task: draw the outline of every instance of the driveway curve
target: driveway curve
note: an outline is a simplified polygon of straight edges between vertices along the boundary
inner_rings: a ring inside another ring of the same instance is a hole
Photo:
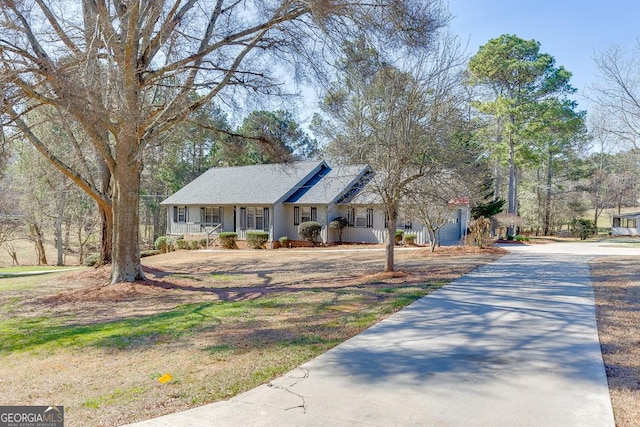
[[[599,243],[580,242],[539,245],[510,245],[508,255],[461,278],[425,297],[362,333],[276,380],[228,400],[134,424],[138,426],[501,426],[615,426],[598,338],[593,291],[587,262],[595,256],[640,255],[640,249]]]

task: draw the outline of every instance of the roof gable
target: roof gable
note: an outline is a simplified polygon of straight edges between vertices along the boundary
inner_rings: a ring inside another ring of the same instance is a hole
[[[284,203],[311,204],[328,204],[342,202],[347,199],[352,195],[360,191],[362,182],[368,180],[364,177],[372,171],[368,165],[353,165],[351,166],[344,166],[328,167],[320,172],[309,181],[298,191],[288,198]]]

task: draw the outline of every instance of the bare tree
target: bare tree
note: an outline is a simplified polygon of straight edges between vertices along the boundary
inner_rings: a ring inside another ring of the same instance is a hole
[[[607,118],[599,121],[599,128],[613,135],[618,139],[627,143],[636,148],[640,148],[640,45],[636,45],[631,52],[620,46],[614,45],[594,59],[600,72],[599,79],[589,90],[588,97],[599,106],[601,116]]]
[[[17,252],[13,243],[16,231],[19,225],[19,221],[17,217],[4,213],[0,213],[0,245],[7,253],[11,258],[14,265],[19,264],[17,257]]]
[[[459,114],[460,101],[456,90],[460,81],[457,69],[460,60],[454,39],[444,38],[440,46],[418,62],[412,73],[403,71],[382,61],[374,50],[364,42],[357,42],[348,46],[341,79],[336,82],[325,98],[323,109],[329,119],[324,121],[317,119],[316,131],[329,140],[328,152],[330,156],[348,164],[365,163],[372,167],[375,173],[369,182],[368,187],[382,203],[386,211],[387,234],[385,271],[394,271],[394,239],[400,206],[413,182],[429,174],[435,166],[438,155],[452,138],[453,129],[450,125]]]
[[[620,147],[626,145],[616,133],[610,131],[610,117],[598,109],[595,114],[591,115],[590,132],[592,139],[591,154],[584,159],[584,173],[578,189],[584,191],[594,212],[594,224],[598,224],[598,219],[605,209],[614,208],[620,213],[623,206],[635,206],[636,202],[637,172],[638,166],[637,149],[619,151]]]
[[[65,218],[68,227],[72,230],[78,246],[78,260],[79,264],[83,264],[86,255],[85,250],[87,244],[92,237],[94,237],[100,222],[99,213],[86,195],[77,189],[71,189],[68,195],[67,208],[65,212]]]
[[[409,189],[404,208],[410,213],[412,218],[417,218],[423,223],[427,231],[427,236],[429,243],[430,251],[434,252],[436,247],[439,246],[438,231],[450,221],[452,213],[457,212],[458,206],[453,202],[469,192],[464,187],[457,184],[455,175],[446,171],[439,173],[433,173],[413,182]]]
[[[195,110],[215,99],[233,104],[242,88],[253,94],[271,95],[279,93],[278,76],[283,67],[274,66],[273,59],[295,64],[298,58],[324,58],[314,48],[331,38],[349,37],[364,31],[391,47],[423,45],[430,42],[433,31],[442,24],[442,8],[439,1],[385,0],[369,3],[345,0],[330,2],[319,0],[174,0],[126,0],[110,2],[103,0],[36,0],[32,3],[1,0],[0,51],[3,111],[45,156],[103,207],[105,212],[112,211],[113,229],[112,283],[132,281],[143,278],[139,252],[139,192],[144,148]],[[42,105],[52,105],[78,122],[108,169],[113,185],[111,198],[51,152],[46,143],[32,134],[21,114]],[[190,96],[196,90],[200,97]]]

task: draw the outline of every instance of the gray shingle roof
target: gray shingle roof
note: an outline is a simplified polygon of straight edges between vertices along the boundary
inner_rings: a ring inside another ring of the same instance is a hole
[[[288,196],[317,172],[322,165],[326,165],[323,160],[312,162],[301,162],[290,164],[276,164],[218,168],[210,169],[165,200],[160,204],[167,205],[207,205],[254,204],[260,205],[273,204]]]

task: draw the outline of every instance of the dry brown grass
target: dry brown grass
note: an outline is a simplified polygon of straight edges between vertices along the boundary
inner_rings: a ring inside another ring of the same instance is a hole
[[[614,259],[609,258],[596,260],[591,264],[591,268],[596,298],[598,328],[616,424],[619,427],[633,427],[639,425],[640,415],[640,264],[637,257]]]
[[[397,251],[397,274],[379,274],[384,258],[384,251],[314,251],[300,250],[196,252],[177,252],[143,259],[148,281],[107,287],[108,270],[87,270],[46,277],[0,280],[0,400],[4,404],[64,404],[68,426],[110,426],[154,417],[226,398],[274,378],[357,333],[419,297],[473,269],[500,256],[503,251],[443,248],[434,254],[423,251]],[[174,379],[162,384],[158,378],[168,372]]]

